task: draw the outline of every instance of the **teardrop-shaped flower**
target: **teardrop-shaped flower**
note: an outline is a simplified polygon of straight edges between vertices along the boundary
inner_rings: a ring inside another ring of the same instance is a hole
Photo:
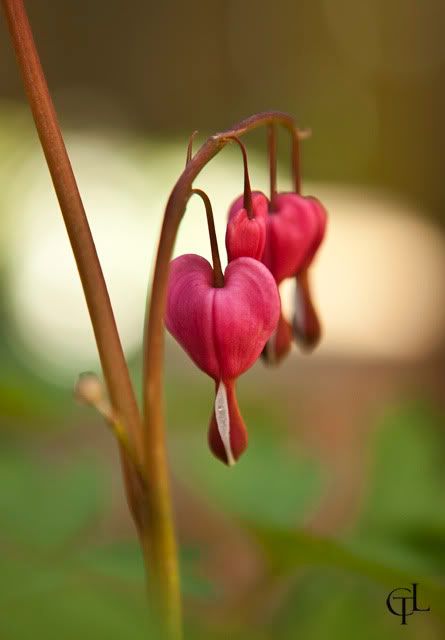
[[[235,462],[247,446],[247,433],[237,404],[235,392],[235,379],[255,363],[276,327],[279,315],[280,303],[276,283],[267,268],[258,261],[248,257],[238,258],[229,263],[224,274],[224,286],[214,287],[212,266],[203,258],[192,253],[174,259],[170,266],[165,323],[169,331],[189,355],[198,367],[215,380],[216,388],[215,406],[209,429],[209,444],[214,454],[229,465]]]

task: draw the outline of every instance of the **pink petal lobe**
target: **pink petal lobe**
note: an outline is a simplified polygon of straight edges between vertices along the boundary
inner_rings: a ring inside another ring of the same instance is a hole
[[[174,259],[170,265],[165,322],[167,328],[192,359],[198,367],[214,378],[219,377],[220,365],[215,351],[212,320],[214,296],[216,290],[213,286],[213,271],[211,265],[203,257],[193,254],[187,254]]]
[[[165,323],[167,328],[199,367],[214,379],[234,379],[253,365],[276,326],[279,317],[280,301],[276,284],[272,276],[262,263],[251,258],[239,258],[229,263],[224,276],[224,287],[213,288],[212,268],[205,259],[195,255],[184,255],[172,261],[170,266]]]
[[[272,276],[262,263],[251,258],[243,257],[230,262],[225,273],[225,286],[215,291],[214,308],[214,342],[220,365],[220,377],[224,379],[234,379],[251,367],[259,357],[268,339],[275,329],[279,318],[280,300],[276,284]]]
[[[309,265],[324,236],[326,221],[326,212],[320,203],[314,198],[310,197],[306,198],[294,193],[281,193],[276,196],[275,212],[269,214],[267,227],[266,244],[262,262],[270,269],[278,283],[286,278],[295,275],[301,270]]]

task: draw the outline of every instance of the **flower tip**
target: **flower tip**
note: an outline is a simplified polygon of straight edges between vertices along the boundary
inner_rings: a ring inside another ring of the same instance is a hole
[[[277,327],[275,331],[264,347],[262,354],[263,361],[269,366],[275,366],[279,364],[283,358],[287,355],[291,348],[292,338],[292,328],[282,314],[280,314]]]
[[[303,352],[310,353],[315,349],[320,340],[322,331],[318,315],[313,303],[309,284],[307,271],[303,271],[296,279],[295,308],[292,325],[292,329],[295,340]]]
[[[229,467],[233,467],[247,446],[247,433],[245,425],[240,413],[235,394],[234,385],[233,381],[222,382],[222,380],[217,383],[217,391],[215,399],[214,409],[209,427],[208,436],[208,444],[213,454],[220,460]]]

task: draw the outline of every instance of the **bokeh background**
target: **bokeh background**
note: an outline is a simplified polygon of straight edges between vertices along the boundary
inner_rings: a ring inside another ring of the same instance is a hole
[[[198,128],[197,143],[251,113],[273,108],[289,112],[314,133],[303,145],[303,191],[319,196],[330,212],[329,231],[313,271],[314,292],[325,330],[322,346],[310,357],[295,351],[279,369],[265,369],[260,362],[239,381],[239,401],[250,432],[250,448],[234,470],[226,469],[207,452],[206,431],[213,400],[213,383],[194,368],[177,345],[168,340],[166,389],[168,429],[189,638],[312,639],[338,638],[439,640],[445,636],[445,508],[444,438],[445,270],[443,147],[445,140],[445,4],[440,0],[321,0],[146,2],[68,0],[26,3],[87,210],[136,384],[140,387],[140,354],[145,298],[165,201],[183,166],[189,133]],[[134,639],[158,637],[146,612],[141,560],[123,494],[114,444],[99,417],[74,403],[71,391],[79,371],[100,371],[83,296],[58,207],[24,97],[4,21],[0,20],[0,605],[1,640],[36,638]],[[225,149],[196,181],[213,200],[222,251],[226,210],[242,188],[242,167],[238,148]],[[204,215],[199,203],[191,203],[178,237],[177,254],[188,250],[209,256]],[[432,611],[411,616],[406,627],[385,608],[389,591],[418,581],[421,604]],[[253,187],[267,189],[265,132],[256,132],[247,138]],[[283,133],[279,140],[279,188],[289,188],[288,139]],[[288,286],[282,292],[288,312],[292,308]]]

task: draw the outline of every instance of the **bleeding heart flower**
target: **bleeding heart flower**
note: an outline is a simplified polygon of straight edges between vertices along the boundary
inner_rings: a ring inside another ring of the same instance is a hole
[[[235,379],[252,366],[261,353],[267,341],[275,330],[279,316],[280,302],[276,283],[267,268],[258,261],[248,257],[237,258],[228,264],[224,276],[224,284],[220,287],[214,286],[213,269],[205,259],[197,255],[189,254],[178,257],[171,262],[169,275],[166,316],[165,320],[167,328],[196,364],[201,369],[215,380],[216,388],[215,406],[209,429],[209,443],[213,453],[225,463],[231,465],[235,462],[247,446],[247,432],[238,407],[235,392]]]
[[[244,197],[238,198],[233,204],[230,210],[226,233],[226,247],[229,262],[240,257],[250,257],[258,260],[262,259],[264,251],[266,239],[266,227],[268,207],[268,200],[265,195],[259,192],[255,192],[251,194],[251,209],[250,214],[244,205]]]
[[[310,290],[307,271],[324,236],[326,224],[326,211],[317,199],[310,196],[304,197],[295,193],[274,194],[274,208],[268,207],[268,214],[266,218],[266,239],[262,261],[272,273],[278,285],[286,278],[296,277],[295,310],[291,326],[281,313],[276,331],[269,341],[262,355],[266,362],[277,364],[291,349],[292,335],[304,349],[311,349],[318,343],[321,331],[319,321],[311,299]],[[231,246],[237,245],[239,255],[247,249],[247,240],[242,235],[242,229],[232,225],[230,229],[231,239]],[[232,205],[229,212],[228,234],[231,222],[242,210],[243,196],[239,196]],[[252,192],[252,200],[257,202],[261,212],[268,201],[265,195],[260,192]]]
[[[273,210],[269,212],[265,250],[263,257],[264,264],[270,269],[278,284],[287,277],[296,277],[296,287],[295,306],[292,326],[294,338],[303,348],[308,349],[315,347],[319,340],[321,332],[320,324],[311,298],[308,277],[308,269],[323,239],[326,226],[326,211],[319,201],[311,196],[305,197],[294,193],[275,194]],[[263,355],[268,363],[277,363],[290,349],[291,334],[282,327],[290,327],[282,316],[279,323],[280,335],[272,337]]]

